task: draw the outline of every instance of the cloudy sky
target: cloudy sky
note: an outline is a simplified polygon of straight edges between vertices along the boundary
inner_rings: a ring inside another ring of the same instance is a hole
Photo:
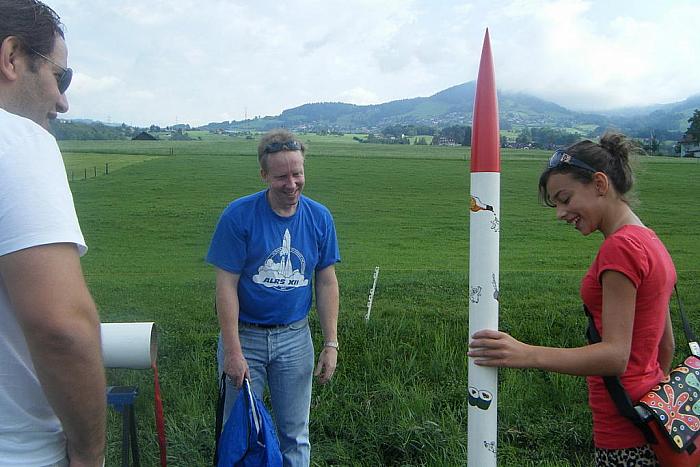
[[[485,29],[489,28],[499,89],[528,93],[576,110],[594,110],[679,101],[700,92],[700,62],[696,46],[700,3],[696,0],[197,0],[46,0],[63,18],[69,50],[69,64],[76,71],[68,96],[72,108],[65,118],[87,118],[138,125],[185,123],[200,125],[210,122],[279,114],[282,110],[311,102],[381,103],[397,99],[426,96],[475,78]]]

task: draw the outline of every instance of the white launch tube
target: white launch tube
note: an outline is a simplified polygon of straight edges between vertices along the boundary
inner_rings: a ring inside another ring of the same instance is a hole
[[[498,329],[499,259],[500,201],[500,172],[472,172],[470,189],[472,198],[470,218],[469,305],[469,336],[480,329]],[[468,365],[468,467],[481,467],[496,466],[497,442],[497,368],[477,367],[469,357]]]
[[[109,368],[149,369],[156,362],[157,354],[157,331],[153,322],[138,322],[134,323],[101,323],[102,349],[104,366]]]

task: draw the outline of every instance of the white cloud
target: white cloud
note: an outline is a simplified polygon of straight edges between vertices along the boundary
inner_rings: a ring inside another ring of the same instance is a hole
[[[139,100],[153,100],[160,96],[152,91],[141,89],[143,90],[132,90],[128,91],[126,95],[128,99]]]
[[[85,73],[80,72],[76,72],[73,77],[71,84],[71,93],[90,94],[107,92],[115,88],[120,82],[119,78],[112,76],[93,77]]]
[[[360,87],[355,87],[342,92],[341,92],[338,97],[340,101],[349,102],[360,105],[364,105],[377,104],[382,102],[377,94],[367,89]]]
[[[102,3],[110,6],[112,14],[121,16],[134,23],[145,26],[150,26],[166,24],[191,11],[196,11],[197,6],[194,1],[184,0],[178,0],[174,1],[164,0],[152,0],[145,2],[138,0],[123,0],[119,2]]]
[[[276,0],[155,0],[145,3],[138,0],[51,0],[66,25],[70,65],[76,70],[75,83],[71,90],[72,109],[69,118],[111,116],[112,120],[139,124],[185,122],[198,124],[247,116],[279,114],[282,110],[309,102],[341,100],[363,105],[432,94],[453,85],[475,79],[485,28],[490,30],[498,84],[501,89],[523,91],[575,109],[591,109],[679,100],[700,91],[700,61],[695,60],[696,44],[692,31],[700,14],[700,4],[692,0],[661,2],[653,0],[618,0],[612,3],[580,0],[384,0],[295,0],[287,3]]]
[[[504,70],[499,82],[503,86],[528,92],[570,107],[580,109],[600,109],[680,100],[700,90],[697,83],[672,90],[666,83],[676,81],[675,75],[682,61],[677,42],[682,33],[684,21],[690,26],[691,20],[681,18],[676,11],[665,11],[661,6],[653,17],[646,19],[634,18],[635,10],[630,8],[615,16],[609,11],[595,11],[593,3],[574,0],[565,0],[554,2],[534,1],[517,1],[508,10],[526,24],[518,32],[517,37],[505,45],[512,52],[507,58],[497,56],[498,69]],[[696,77],[700,69],[697,64],[691,64]],[[528,41],[517,45],[516,41],[526,36]]]

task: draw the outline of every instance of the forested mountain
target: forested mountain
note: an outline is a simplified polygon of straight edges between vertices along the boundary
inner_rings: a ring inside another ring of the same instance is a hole
[[[646,130],[653,129],[657,134],[661,134],[665,132],[678,132],[683,133],[688,127],[688,119],[692,116],[695,109],[700,109],[700,93],[686,99],[680,102],[662,105],[656,105],[647,107],[635,108],[621,109],[607,113],[608,118],[622,128],[626,129],[631,133],[642,133]]]
[[[431,96],[399,100],[375,105],[357,105],[342,103],[311,103],[283,111],[280,115],[241,121],[211,123],[201,128],[213,130],[262,130],[282,126],[298,130],[325,130],[349,132],[373,132],[392,125],[412,125],[442,128],[453,125],[471,125],[475,85],[473,81],[443,90]],[[525,127],[548,127],[565,129],[596,128],[602,129],[614,127],[639,137],[648,136],[651,132],[664,139],[674,139],[687,129],[687,120],[700,105],[700,95],[691,97],[682,102],[638,108],[622,109],[617,111],[594,113],[575,112],[553,103],[526,94],[498,91],[501,129],[507,130]]]

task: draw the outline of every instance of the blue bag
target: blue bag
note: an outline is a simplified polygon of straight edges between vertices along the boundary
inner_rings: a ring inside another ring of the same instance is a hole
[[[238,395],[227,420],[222,429],[223,413],[226,394],[226,376],[224,373],[221,379],[216,424],[216,449],[214,461],[214,465],[218,467],[279,467],[283,465],[279,443],[271,417],[264,404],[251,389],[248,379],[244,380],[243,387],[238,391]]]

